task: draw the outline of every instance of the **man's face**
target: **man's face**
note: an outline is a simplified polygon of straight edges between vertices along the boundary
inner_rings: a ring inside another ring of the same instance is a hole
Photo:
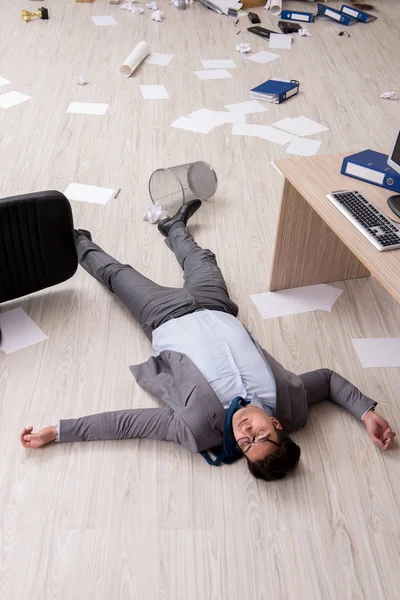
[[[234,415],[232,420],[233,432],[237,442],[242,438],[250,438],[251,440],[255,437],[267,437],[273,441],[278,442],[278,436],[277,429],[282,429],[282,427],[277,419],[270,417],[260,408],[249,405],[237,411]],[[266,441],[252,445],[246,453],[246,457],[253,462],[262,460],[267,456],[276,452],[279,448],[274,444]]]

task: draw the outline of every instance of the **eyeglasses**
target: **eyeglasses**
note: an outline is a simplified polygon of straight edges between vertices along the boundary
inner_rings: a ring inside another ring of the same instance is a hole
[[[239,439],[236,444],[239,449],[245,454],[247,454],[252,445],[265,442],[269,442],[279,447],[281,446],[281,444],[272,440],[271,440],[269,436],[255,435],[253,438],[245,437]]]

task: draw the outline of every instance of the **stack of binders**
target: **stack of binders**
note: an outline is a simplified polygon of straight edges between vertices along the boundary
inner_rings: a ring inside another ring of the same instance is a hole
[[[340,11],[320,3],[317,6],[318,10],[317,15],[318,17],[322,16],[327,17],[345,26],[350,26],[358,22],[362,22],[367,23],[377,19],[377,17],[363,11],[357,10],[353,7],[345,5],[341,7]]]
[[[278,104],[297,94],[299,90],[299,82],[295,80],[285,80],[274,78],[270,78],[270,79],[250,91],[250,96],[255,99]]]

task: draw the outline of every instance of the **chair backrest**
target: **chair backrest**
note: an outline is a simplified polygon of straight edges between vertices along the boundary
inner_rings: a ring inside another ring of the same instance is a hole
[[[29,294],[62,282],[73,276],[78,265],[71,206],[67,198],[58,191],[45,191],[0,199],[0,303]]]

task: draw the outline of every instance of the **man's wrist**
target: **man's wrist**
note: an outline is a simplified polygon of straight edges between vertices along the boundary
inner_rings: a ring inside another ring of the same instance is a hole
[[[375,406],[372,406],[368,409],[367,409],[361,417],[361,420],[365,423],[370,419],[375,410]]]

